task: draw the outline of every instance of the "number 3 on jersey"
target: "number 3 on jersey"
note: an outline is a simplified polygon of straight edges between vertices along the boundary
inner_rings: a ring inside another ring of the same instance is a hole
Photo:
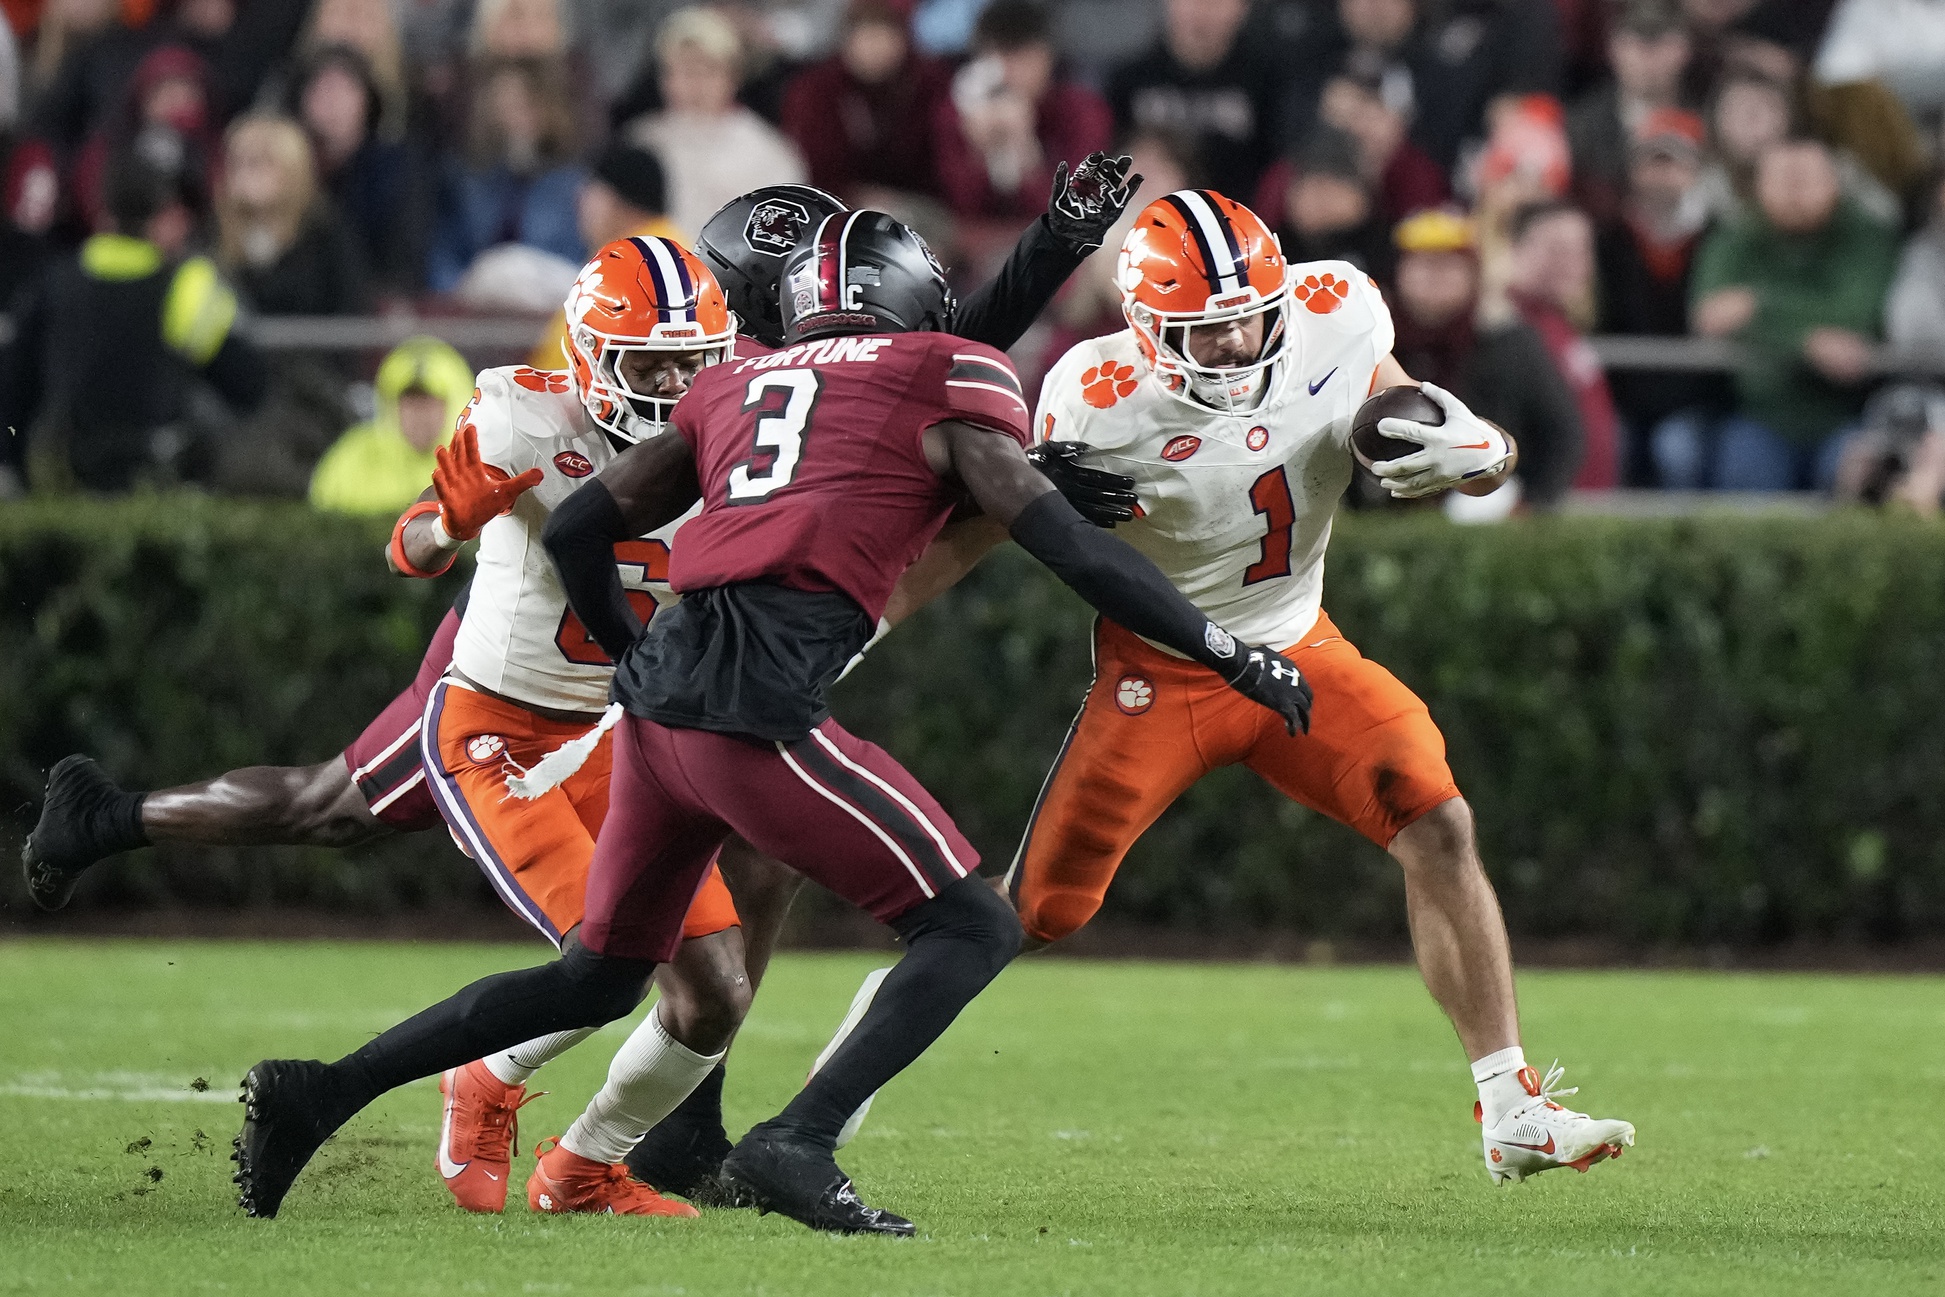
[[[564,612],[556,637],[557,646],[568,661],[586,666],[613,666],[613,661],[587,631],[570,607]],[[618,544],[613,548],[618,566],[640,568],[639,580],[646,582],[662,582],[667,580],[670,557],[669,547],[661,541],[637,540]],[[646,590],[630,589],[623,591],[638,619],[645,625],[655,615],[658,605],[653,595]]]
[[[727,480],[728,502],[733,505],[760,503],[791,481],[800,463],[806,431],[821,391],[822,376],[811,369],[788,369],[758,374],[750,380],[742,407],[744,412],[757,411],[751,457],[732,467]]]

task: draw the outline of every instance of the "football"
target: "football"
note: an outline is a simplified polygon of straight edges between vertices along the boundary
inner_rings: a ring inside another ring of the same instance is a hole
[[[1384,436],[1377,426],[1382,419],[1399,418],[1432,425],[1443,424],[1443,409],[1413,384],[1383,388],[1364,401],[1355,414],[1351,434],[1351,444],[1357,458],[1367,466],[1378,461],[1398,458],[1421,449],[1420,443]]]

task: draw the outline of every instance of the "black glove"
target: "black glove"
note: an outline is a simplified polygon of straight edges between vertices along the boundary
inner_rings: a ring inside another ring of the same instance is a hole
[[[1047,212],[1051,232],[1074,255],[1084,255],[1100,247],[1109,229],[1116,224],[1144,177],[1127,175],[1134,159],[1127,155],[1112,157],[1097,151],[1087,156],[1070,174],[1065,160],[1058,164]]]
[[[1028,460],[1052,482],[1061,495],[1088,521],[1098,527],[1109,528],[1133,518],[1137,501],[1134,478],[1080,464],[1080,456],[1088,449],[1084,443],[1073,441],[1052,441],[1038,444],[1026,452]]]
[[[1239,664],[1234,675],[1224,674],[1231,689],[1283,716],[1288,734],[1309,733],[1313,701],[1312,689],[1289,659],[1267,647],[1239,644],[1235,660]]]

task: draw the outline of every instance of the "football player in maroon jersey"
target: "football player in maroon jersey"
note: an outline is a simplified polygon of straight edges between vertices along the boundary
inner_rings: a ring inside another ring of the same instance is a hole
[[[244,1077],[246,1120],[236,1142],[241,1205],[252,1215],[273,1216],[297,1174],[324,1140],[381,1092],[548,1032],[606,1023],[633,1010],[656,967],[676,950],[682,916],[717,847],[732,832],[866,909],[899,932],[907,948],[854,1032],[781,1114],[751,1130],[722,1170],[766,1208],[830,1231],[912,1234],[911,1222],[861,1202],[832,1154],[849,1114],[922,1052],[1018,951],[1022,931],[1010,905],[973,872],[978,857],[931,795],[885,752],[846,733],[830,716],[824,692],[872,635],[894,584],[966,495],[1104,615],[1213,669],[1233,688],[1278,713],[1292,732],[1308,725],[1310,691],[1287,658],[1237,640],[1194,608],[1145,557],[1082,518],[1025,456],[1030,415],[1004,355],[945,333],[952,299],[936,260],[914,232],[880,212],[830,215],[784,267],[785,350],[704,370],[674,413],[672,432],[627,451],[554,511],[543,537],[584,626],[618,663],[613,694],[626,710],[616,727],[611,805],[590,869],[584,925],[553,963],[481,980],[334,1063],[266,1059]],[[670,582],[685,598],[642,628],[618,584],[612,544],[674,520],[701,500],[671,558]]]

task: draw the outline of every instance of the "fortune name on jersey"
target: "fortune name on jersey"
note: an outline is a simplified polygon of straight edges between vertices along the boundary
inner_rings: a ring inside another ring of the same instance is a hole
[[[849,361],[868,362],[876,360],[880,351],[891,342],[889,337],[844,336],[818,339],[797,344],[769,354],[742,361],[733,372],[740,373],[746,370],[801,365],[815,365]]]

